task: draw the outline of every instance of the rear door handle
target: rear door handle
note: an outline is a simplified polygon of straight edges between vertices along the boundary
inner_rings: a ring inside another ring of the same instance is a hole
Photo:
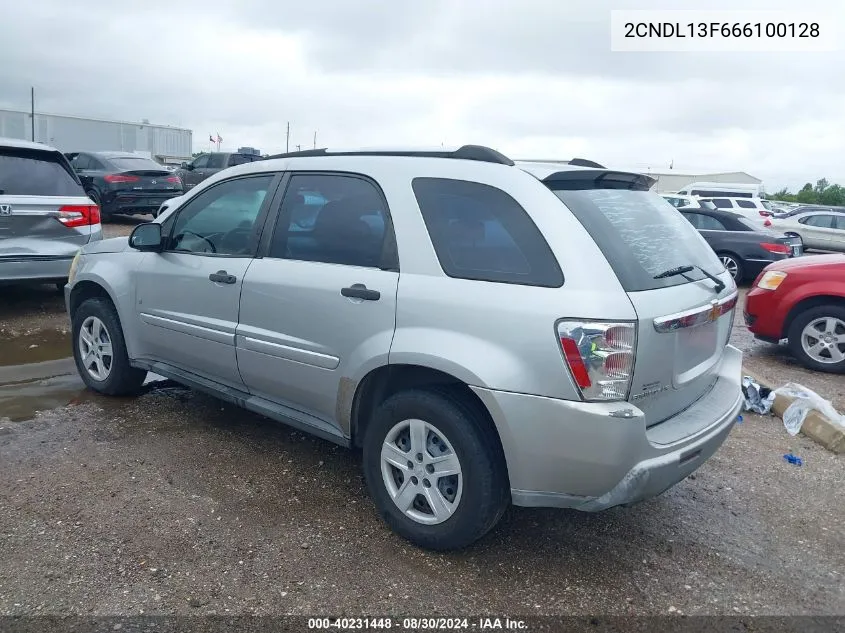
[[[236,284],[237,278],[233,275],[228,274],[225,270],[221,270],[216,273],[209,274],[209,279],[213,282],[217,283],[230,284]]]
[[[341,289],[342,296],[350,298],[357,298],[369,301],[376,301],[380,299],[380,292],[375,290],[368,289],[364,284],[354,284],[350,287],[346,287]]]

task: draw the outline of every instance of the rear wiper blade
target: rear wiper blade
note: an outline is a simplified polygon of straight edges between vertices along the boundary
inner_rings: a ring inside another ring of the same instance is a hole
[[[700,266],[684,265],[664,271],[654,276],[654,279],[661,279],[680,275],[684,275],[694,270],[698,270],[715,284],[714,290],[717,294],[724,290],[726,286],[723,282]]]

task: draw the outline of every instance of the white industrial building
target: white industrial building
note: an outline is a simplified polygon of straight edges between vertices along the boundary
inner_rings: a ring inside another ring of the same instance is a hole
[[[165,164],[178,164],[191,158],[193,143],[191,130],[177,127],[151,124],[147,121],[137,123],[94,119],[75,116],[48,114],[36,112],[34,116],[35,121],[34,140],[54,147],[63,152],[80,151],[121,151],[141,153]],[[0,137],[28,140],[32,140],[32,116],[29,112],[0,109]]]
[[[673,170],[657,171],[650,169],[624,169],[623,171],[646,174],[657,180],[651,189],[659,193],[670,192],[675,192],[694,182],[745,184],[761,184],[762,180],[744,172],[724,172],[693,174],[687,173],[680,173]],[[524,159],[524,162],[539,162],[552,164],[559,163],[563,164],[567,161],[557,160],[544,160]]]

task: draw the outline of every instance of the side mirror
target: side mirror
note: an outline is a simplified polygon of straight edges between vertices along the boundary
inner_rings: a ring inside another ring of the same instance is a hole
[[[156,223],[146,223],[137,226],[132,232],[129,238],[129,246],[140,251],[160,252],[162,248],[162,236],[161,225]]]
[[[190,164],[184,161],[181,164],[181,168],[189,171],[193,169],[193,166]]]

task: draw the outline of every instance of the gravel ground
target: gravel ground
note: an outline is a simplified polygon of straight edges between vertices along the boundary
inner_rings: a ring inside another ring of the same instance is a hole
[[[0,615],[55,614],[108,615],[167,614],[434,614],[507,613],[513,615],[570,614],[697,614],[758,615],[845,614],[845,510],[841,502],[845,476],[843,461],[802,436],[790,438],[777,419],[748,415],[734,430],[722,449],[691,477],[655,500],[599,513],[511,508],[498,528],[476,545],[460,553],[434,554],[416,549],[392,534],[378,518],[363,486],[358,455],[169,383],[150,383],[148,392],[136,399],[106,399],[83,391],[63,358],[69,354],[62,300],[53,287],[5,292],[0,311],[0,381],[42,379],[0,391]],[[824,378],[803,375],[781,354],[758,353],[739,323],[733,336],[758,366],[783,380],[797,380],[831,398]],[[802,468],[786,463],[781,455],[791,451],[805,459]],[[109,234],[132,230],[128,224],[105,226]]]

